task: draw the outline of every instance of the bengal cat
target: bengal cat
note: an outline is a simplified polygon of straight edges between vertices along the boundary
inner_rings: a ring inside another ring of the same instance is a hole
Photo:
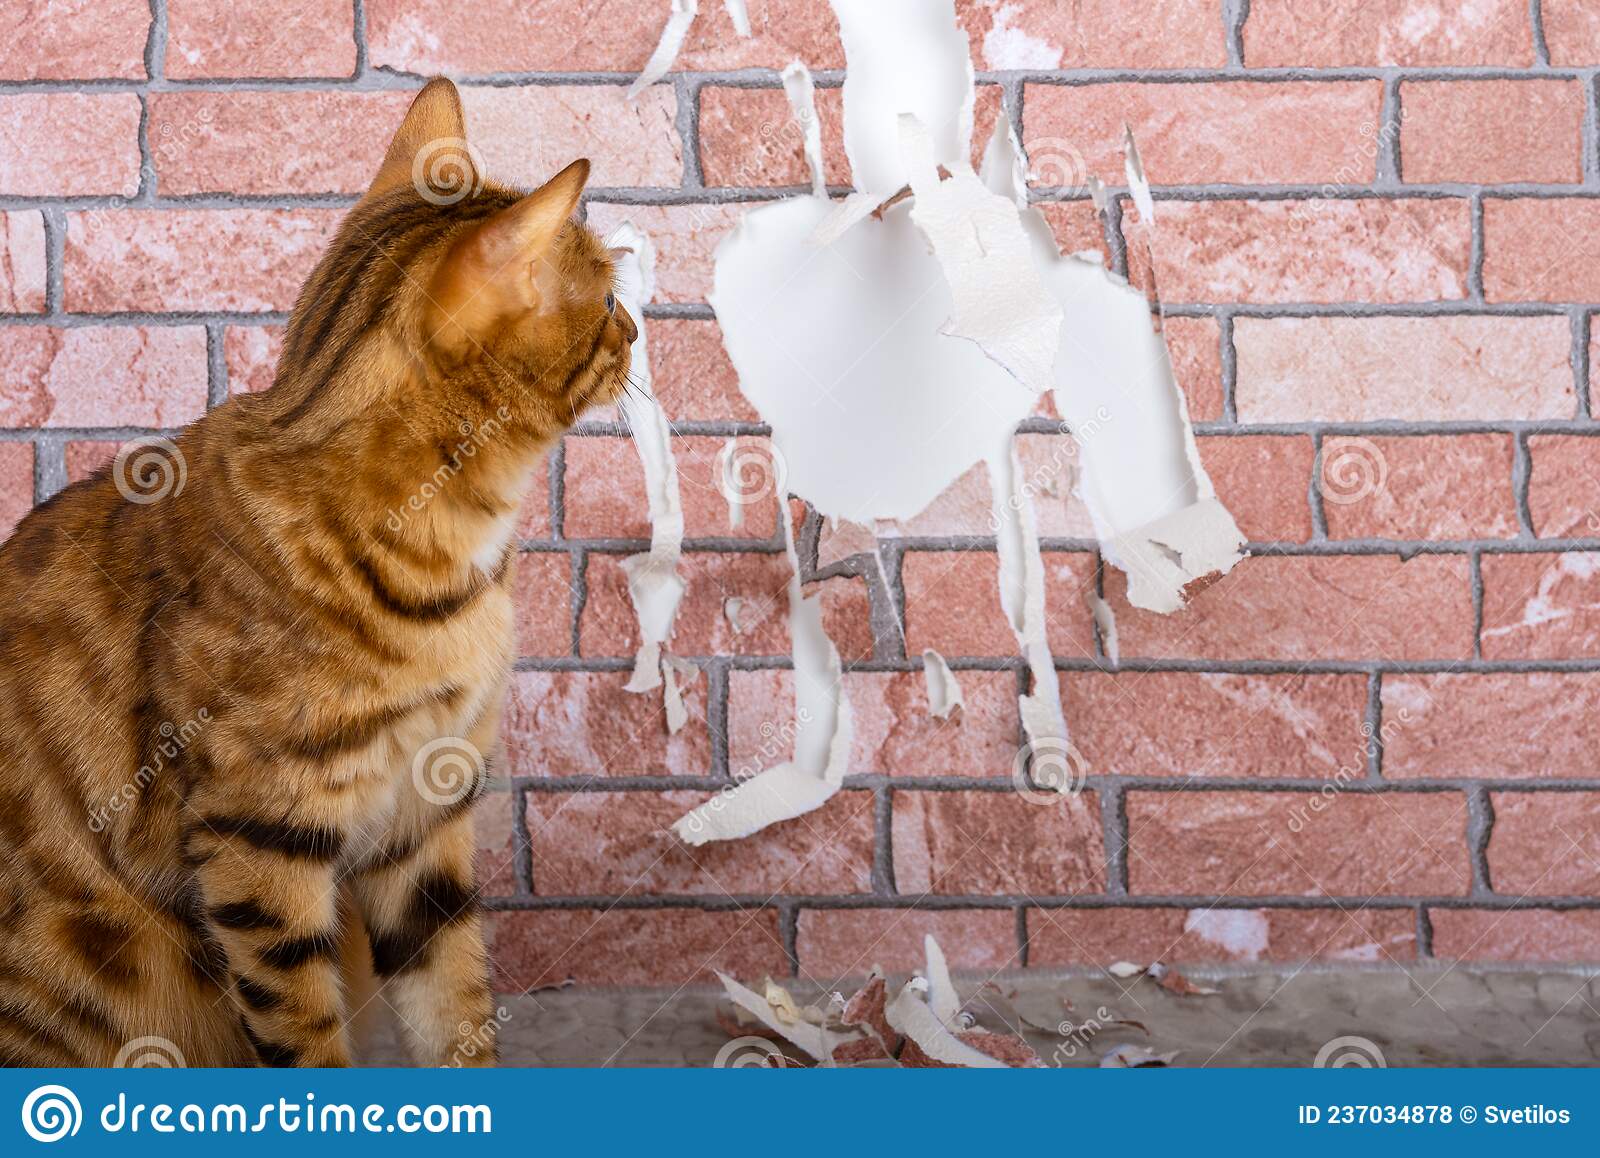
[[[294,306],[273,388],[220,405],[168,446],[168,483],[155,500],[129,485],[127,459],[67,489],[24,519],[0,555],[0,1061],[26,1065],[109,1065],[140,1037],[165,1038],[189,1065],[345,1065],[352,1057],[348,1024],[375,973],[421,1064],[492,1062],[493,1012],[474,881],[471,807],[486,775],[513,653],[511,585],[518,507],[543,454],[589,404],[614,400],[625,386],[636,325],[613,296],[614,254],[573,217],[589,171],[580,160],[528,195],[483,179],[453,84],[435,79],[415,99],[370,188],[344,219]],[[445,750],[461,753],[456,781],[427,765]]]

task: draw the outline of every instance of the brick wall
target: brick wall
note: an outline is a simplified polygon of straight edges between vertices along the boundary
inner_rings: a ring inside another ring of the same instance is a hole
[[[1103,229],[1081,188],[1087,172],[1120,183],[1120,123],[1133,124],[1160,204],[1155,271],[1207,467],[1252,542],[1253,557],[1170,619],[1131,610],[1070,501],[1045,520],[1052,642],[1088,783],[1077,805],[1039,805],[1013,783],[1021,666],[998,604],[981,478],[967,480],[892,544],[889,588],[846,565],[822,583],[859,725],[847,790],[821,811],[743,842],[691,851],[669,846],[660,829],[733,775],[784,759],[791,706],[776,498],[732,528],[712,470],[728,437],[763,443],[704,304],[714,246],[746,205],[794,191],[806,178],[774,69],[798,54],[816,70],[832,181],[847,180],[838,144],[842,55],[825,0],[750,0],[755,37],[738,41],[719,5],[707,2],[673,75],[631,104],[622,93],[653,47],[667,5],[636,0],[12,0],[0,95],[0,525],[103,461],[127,437],[179,427],[236,392],[265,388],[295,287],[372,170],[418,78],[443,71],[462,81],[474,137],[499,177],[531,183],[579,153],[595,160],[590,219],[604,228],[631,216],[660,246],[660,303],[649,312],[658,394],[680,434],[690,584],[673,649],[700,662],[686,729],[669,738],[656,701],[620,690],[637,639],[619,561],[647,544],[643,478],[615,415],[601,415],[565,440],[525,514],[519,662],[508,725],[512,778],[484,806],[483,859],[501,984],[674,982],[723,969],[821,977],[920,961],[920,933],[935,930],[957,967],[989,970],[1130,960],[1600,960],[1600,441],[1590,412],[1591,302],[1600,297],[1600,174],[1596,122],[1600,9],[1586,0],[1172,0],[1166,3],[959,0],[980,73],[980,131],[1006,101],[1048,182],[1035,190],[1066,248],[1094,250],[1144,284],[1143,227],[1124,198]],[[946,653],[967,691],[960,723],[931,721],[915,656],[926,646]],[[1084,598],[1099,590],[1118,612],[1122,664],[1109,662]],[[1058,457],[1062,435],[1033,422],[1024,453]]]

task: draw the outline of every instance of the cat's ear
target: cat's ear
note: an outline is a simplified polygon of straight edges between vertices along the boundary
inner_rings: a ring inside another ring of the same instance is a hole
[[[369,200],[383,195],[406,183],[415,184],[419,187],[458,201],[483,183],[466,140],[465,118],[459,92],[452,81],[441,77],[428,82],[412,102],[365,197]]]
[[[590,172],[590,161],[581,158],[567,166],[539,188],[492,218],[476,231],[473,244],[487,269],[497,271],[522,259],[532,260],[548,250],[578,206]]]
[[[453,322],[469,331],[507,314],[540,309],[545,291],[552,287],[553,264],[544,260],[579,204],[589,172],[590,161],[580,158],[540,187],[475,227],[455,245],[440,270],[433,289],[434,298]]]

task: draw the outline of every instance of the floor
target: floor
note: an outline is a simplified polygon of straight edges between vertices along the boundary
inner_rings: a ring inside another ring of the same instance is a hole
[[[1593,1065],[1600,1061],[1600,973],[1441,968],[1430,970],[1361,969],[1192,975],[1190,981],[1217,993],[1180,996],[1143,977],[1122,981],[1106,975],[1001,977],[998,990],[956,983],[986,1028],[1019,1027],[1048,1066],[1095,1065],[1118,1045],[1129,1044],[1162,1055],[1176,1052],[1173,1066],[1285,1066],[1334,1065]],[[709,1066],[730,1037],[716,1016],[732,1008],[717,988],[699,986],[677,990],[573,989],[503,997],[502,1064],[564,1066]],[[366,1055],[374,1064],[405,1064],[393,1032],[385,1028]],[[796,986],[796,998],[817,997]]]

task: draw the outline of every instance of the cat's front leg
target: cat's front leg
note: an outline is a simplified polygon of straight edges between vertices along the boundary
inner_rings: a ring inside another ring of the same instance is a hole
[[[256,810],[236,801],[232,807],[208,806],[186,835],[185,853],[195,866],[211,932],[226,951],[234,997],[247,1034],[262,1064],[278,1066],[346,1066],[350,1062],[340,974],[340,940],[336,867],[345,836],[340,828],[263,803]]]
[[[467,797],[425,810],[411,834],[403,833],[353,880],[354,892],[369,932],[374,969],[396,1006],[417,1064],[451,1066],[489,1066],[498,1059],[495,1035],[499,1023],[494,1014],[474,869],[475,844],[471,805],[478,792],[475,786]]]

